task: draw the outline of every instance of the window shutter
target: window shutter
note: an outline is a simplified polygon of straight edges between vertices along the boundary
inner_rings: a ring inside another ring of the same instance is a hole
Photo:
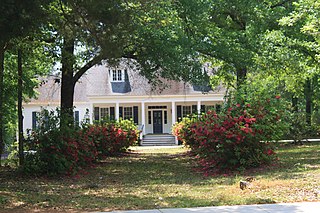
[[[110,107],[110,120],[115,120],[115,107]]]
[[[34,131],[37,127],[37,112],[33,111],[32,114],[32,128]]]
[[[177,120],[179,123],[182,119],[182,109],[181,105],[177,105]]]
[[[151,121],[152,118],[151,117],[151,111],[148,111],[148,124],[151,124],[152,123],[152,119]]]
[[[124,71],[124,81],[127,81],[125,82],[129,81],[128,72],[126,68]]]
[[[197,113],[197,105],[192,105],[192,113]]]
[[[74,118],[75,126],[79,126],[80,122],[79,115],[79,111],[74,111]]]
[[[138,106],[133,106],[133,119],[135,124],[138,124],[139,123],[138,118]]]
[[[201,105],[201,109],[200,112],[203,113],[205,112],[205,105]]]
[[[98,121],[100,117],[99,112],[100,108],[99,110],[99,107],[94,107],[94,118],[97,122]]]
[[[123,107],[119,107],[119,118],[123,118]]]
[[[216,113],[220,113],[221,111],[221,105],[220,104],[216,104]]]

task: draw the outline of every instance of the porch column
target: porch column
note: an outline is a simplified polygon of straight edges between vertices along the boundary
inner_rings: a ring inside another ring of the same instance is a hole
[[[176,121],[176,111],[175,113],[176,106],[175,108],[175,103],[176,102],[172,101],[172,126]]]
[[[119,120],[119,102],[116,102],[115,113],[115,119],[118,120]]]
[[[145,104],[143,101],[141,104],[141,117],[142,121],[141,119],[142,131],[142,135],[145,135],[145,127],[146,129],[145,122]]]
[[[90,105],[89,116],[88,114],[89,118],[87,119],[89,119],[89,123],[92,124],[93,124],[94,118],[94,107],[92,102]]]
[[[176,102],[172,101],[172,108],[171,106],[172,110],[172,117],[171,115],[172,119],[172,125],[174,125],[176,121],[176,108],[175,103]],[[176,135],[175,138],[175,144],[178,145],[178,140]]]
[[[198,101],[197,104],[197,110],[199,116],[201,112],[201,101]]]

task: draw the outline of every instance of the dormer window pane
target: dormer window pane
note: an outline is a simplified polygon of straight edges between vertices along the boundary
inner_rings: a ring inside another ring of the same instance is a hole
[[[122,70],[116,70],[118,71],[117,76],[118,78],[117,79],[118,81],[122,81]]]
[[[117,81],[117,70],[112,70],[112,75],[113,81]]]
[[[120,69],[116,70],[118,69],[114,69],[113,71],[112,69],[112,81],[115,82],[123,82],[124,80],[124,71]]]

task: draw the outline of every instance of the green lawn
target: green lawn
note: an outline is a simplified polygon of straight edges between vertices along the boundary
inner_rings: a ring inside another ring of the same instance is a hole
[[[280,161],[275,165],[260,169],[251,170],[245,174],[228,177],[221,176],[205,178],[194,170],[194,164],[186,154],[187,148],[147,149],[142,147],[134,148],[131,153],[121,157],[114,157],[100,163],[96,169],[90,169],[88,174],[72,178],[27,178],[17,175],[13,170],[2,168],[0,175],[0,211],[33,211],[37,209],[49,211],[54,210],[94,211],[98,210],[103,211],[126,209],[145,209],[173,207],[186,207],[265,203],[311,201],[320,201],[320,143],[310,143],[301,146],[291,145],[282,145],[278,151]],[[247,176],[256,177],[249,188],[242,191],[239,187],[239,181]]]

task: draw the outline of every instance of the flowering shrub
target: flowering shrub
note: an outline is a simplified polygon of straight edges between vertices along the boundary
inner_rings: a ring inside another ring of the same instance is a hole
[[[27,147],[31,150],[37,151],[35,153],[27,155],[23,169],[26,173],[33,174],[33,173],[50,175],[63,174],[72,174],[83,168],[94,165],[98,159],[107,157],[126,150],[131,144],[132,146],[137,139],[137,130],[133,123],[129,121],[123,122],[112,122],[101,125],[87,125],[83,128],[70,127],[60,128],[59,117],[59,110],[57,114],[53,112],[43,111],[39,118],[39,128],[32,132],[27,143]]]
[[[134,145],[138,138],[138,132],[135,125],[131,125],[131,128],[128,128],[128,122],[133,123],[129,121],[122,121],[114,123],[107,123],[100,125],[93,125],[88,127],[84,132],[86,140],[91,141],[95,146],[97,150],[99,159],[116,154],[127,150],[128,147]]]
[[[234,170],[235,169],[242,170],[246,168],[255,167],[272,161],[275,157],[274,147],[269,141],[280,139],[283,133],[287,128],[281,120],[283,105],[280,96],[275,96],[271,98],[251,100],[251,104],[243,102],[237,102],[236,98],[230,98],[229,101],[223,109],[218,115],[215,111],[209,111],[192,122],[183,122],[176,125],[173,129],[173,134],[177,136],[187,145],[191,148],[204,172],[208,173],[214,171]]]

